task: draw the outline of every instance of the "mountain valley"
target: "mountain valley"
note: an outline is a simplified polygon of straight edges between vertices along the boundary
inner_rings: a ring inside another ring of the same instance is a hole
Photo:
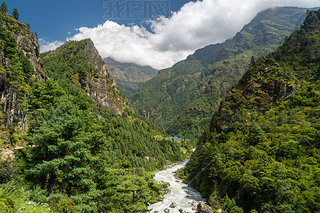
[[[157,70],[149,66],[140,66],[133,63],[121,63],[111,57],[106,57],[95,37],[100,32],[99,37],[107,36],[101,28],[113,26],[112,33],[119,33],[118,48],[125,40],[124,34],[137,33],[142,41],[152,32],[156,36],[152,42],[161,42],[158,32],[164,28],[164,21],[169,21],[188,8],[208,1],[192,1],[170,17],[162,17],[151,21],[151,31],[147,33],[136,26],[130,27],[109,21],[95,28],[78,28],[79,32],[97,30],[95,35],[75,40],[69,39],[58,47],[41,53],[39,43],[42,39],[30,25],[19,20],[26,17],[14,7],[9,15],[7,3],[2,2],[0,8],[0,212],[7,213],[105,213],[171,212],[224,213],[268,213],[319,212],[320,206],[320,21],[320,10],[294,7],[274,7],[260,12],[232,38],[221,43],[211,44],[197,50],[191,55],[167,69]],[[163,25],[153,25],[157,21]],[[145,44],[141,47],[151,47]]]

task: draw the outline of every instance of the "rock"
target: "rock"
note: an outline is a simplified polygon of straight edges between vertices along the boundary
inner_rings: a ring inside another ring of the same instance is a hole
[[[164,211],[166,213],[170,213],[170,209],[169,208],[165,208]]]
[[[314,11],[310,11],[308,15],[307,16],[307,17],[304,22],[304,26],[307,28],[314,30],[316,30],[320,29],[319,15],[318,12]]]
[[[179,210],[180,213],[189,213],[187,211],[181,208]]]
[[[153,213],[160,213],[157,211],[153,211]]]
[[[177,204],[174,202],[173,201],[169,207],[172,208],[176,208]]]
[[[4,114],[0,124],[7,128],[9,127],[15,130],[27,131],[27,124],[26,111],[22,105],[25,101],[29,99],[28,94],[25,90],[19,91],[18,90],[16,85],[12,84],[12,80],[9,73],[12,69],[13,61],[6,58],[2,47],[0,53],[0,67],[2,68],[0,71],[0,102],[2,109],[3,114]],[[23,52],[25,56],[29,59],[34,71],[32,75],[38,77],[36,78],[44,82],[47,77],[46,71],[43,68],[40,56],[40,47],[37,40],[36,36],[30,32],[26,25],[11,18],[3,18],[1,21],[1,25],[9,31],[14,37],[17,43],[17,48]]]
[[[206,204],[202,202],[200,202],[197,207],[197,212],[200,213],[213,213],[213,209],[209,206]]]

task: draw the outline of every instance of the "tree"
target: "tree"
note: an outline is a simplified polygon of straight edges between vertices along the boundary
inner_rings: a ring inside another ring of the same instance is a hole
[[[254,56],[252,56],[250,62],[250,67],[253,67],[255,64],[255,60]]]
[[[26,151],[32,156],[27,160],[30,167],[27,172],[27,179],[39,184],[50,193],[56,188],[65,193],[69,196],[74,194],[74,192],[86,192],[90,189],[94,189],[95,185],[92,180],[94,171],[90,172],[90,166],[92,166],[93,157],[91,153],[90,153],[88,141],[93,142],[90,132],[84,132],[85,128],[81,112],[66,99],[63,99],[50,114],[49,120],[47,116],[40,127],[35,129],[30,141],[36,147],[29,147]],[[36,119],[44,120],[39,117]]]
[[[19,14],[17,8],[15,8],[17,7],[13,8],[12,15],[14,19],[19,20]]]
[[[8,12],[8,8],[6,3],[3,1],[1,5],[1,9],[0,7],[1,12],[6,13]]]

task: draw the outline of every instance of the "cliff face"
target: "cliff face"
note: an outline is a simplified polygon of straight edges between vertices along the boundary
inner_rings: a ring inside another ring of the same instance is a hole
[[[34,68],[35,72],[34,75],[38,78],[44,80],[45,80],[47,75],[40,58],[40,45],[39,45],[37,37],[32,33],[30,31],[26,25],[12,18],[7,14],[1,13],[0,19],[4,27],[11,32],[11,33],[15,38],[17,45],[18,49],[22,50],[24,54],[25,54],[32,64]]]
[[[1,119],[1,124],[5,124],[5,128],[12,127],[15,129],[26,130],[26,113],[27,111],[26,104],[30,90],[29,82],[31,78],[38,78],[44,81],[46,77],[46,73],[43,68],[40,57],[39,46],[36,36],[32,34],[26,25],[14,19],[7,14],[0,12],[1,32],[0,65],[1,72],[0,73],[0,99],[2,108]]]
[[[81,79],[81,88],[85,90],[90,97],[98,104],[100,104],[104,107],[109,109],[114,112],[118,114],[122,114],[122,108],[127,104],[125,100],[115,96],[115,94],[111,95],[110,93],[110,89],[113,89],[115,93],[119,93],[119,91],[115,81],[110,76],[107,70],[105,62],[102,59],[99,53],[95,47],[91,39],[86,39],[83,50],[88,61],[94,68],[98,70],[98,74],[94,75],[86,75],[85,78]]]
[[[70,41],[53,51],[43,54],[43,60],[47,69],[61,74],[65,74],[73,83],[85,91],[95,102],[99,106],[110,109],[112,111],[121,115],[125,108],[130,108],[128,102],[120,92],[116,83],[111,77],[107,70],[105,62],[102,59],[94,45],[91,39],[86,39],[81,41]],[[52,66],[57,63],[69,68],[66,69],[58,70]]]

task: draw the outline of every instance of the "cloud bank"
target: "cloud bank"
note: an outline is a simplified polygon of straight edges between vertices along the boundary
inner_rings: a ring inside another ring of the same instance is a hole
[[[148,65],[159,69],[169,67],[175,63],[186,58],[190,54],[196,50],[207,45],[224,41],[229,38],[233,37],[243,26],[251,21],[258,12],[271,7],[280,6],[315,7],[320,5],[320,0],[215,0],[204,0],[186,3],[178,12],[173,13],[170,18],[160,17],[156,20],[150,20],[151,31],[146,30],[144,27],[136,25],[130,26],[120,25],[116,22],[108,21],[93,28],[83,27],[79,28],[77,34],[69,38],[71,40],[79,40],[91,37],[102,57],[111,57],[120,62],[135,63],[141,65]],[[48,49],[58,44],[56,41],[51,47],[48,43],[43,49]]]
[[[56,49],[58,47],[64,43],[63,41],[55,41],[51,42],[45,41],[46,40],[40,38],[39,41],[40,47],[40,51],[41,53]]]

